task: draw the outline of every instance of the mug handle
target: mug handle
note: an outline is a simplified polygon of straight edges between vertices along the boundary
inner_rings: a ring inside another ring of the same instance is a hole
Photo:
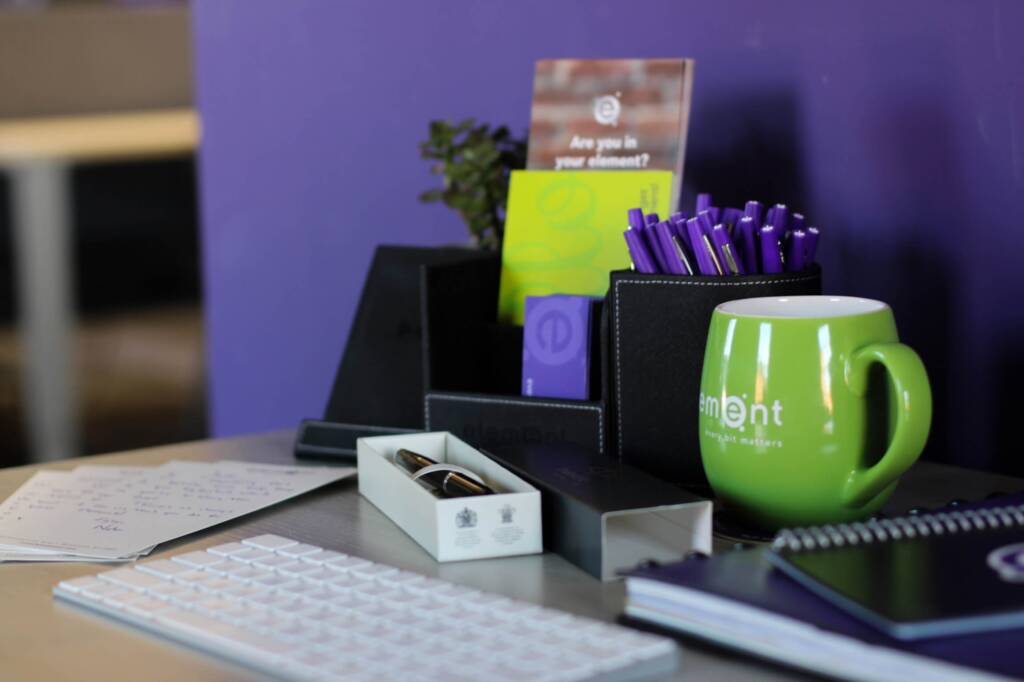
[[[853,393],[863,399],[867,391],[870,366],[877,362],[885,367],[893,383],[897,397],[897,420],[894,434],[887,450],[878,462],[871,467],[852,471],[841,493],[842,502],[849,507],[862,506],[878,495],[912,465],[923,449],[929,432],[932,414],[932,398],[928,377],[920,357],[908,346],[898,343],[875,343],[854,351],[847,365],[847,383]]]

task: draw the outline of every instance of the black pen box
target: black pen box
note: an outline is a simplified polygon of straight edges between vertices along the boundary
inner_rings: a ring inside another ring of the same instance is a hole
[[[712,545],[712,503],[611,458],[574,446],[544,444],[483,450],[485,454],[540,490],[545,546],[601,580],[617,578],[619,571],[633,568],[643,560],[675,561],[694,550],[710,553]]]
[[[421,308],[423,312],[424,418],[425,429],[449,431],[480,448],[528,443],[573,443],[602,453],[607,451],[607,421],[603,382],[606,372],[600,371],[607,358],[606,323],[602,305],[594,309],[598,327],[591,336],[590,360],[591,364],[590,400],[579,400],[522,396],[522,327],[497,324],[497,310],[500,258],[496,255],[490,259],[424,267],[421,272]]]
[[[716,306],[730,300],[755,297],[821,294],[821,268],[815,264],[803,272],[727,277],[654,275],[625,271],[611,272],[607,304],[609,311],[611,348],[611,397],[616,409],[611,425],[612,439],[619,459],[661,479],[710,495],[700,456],[698,430],[698,396],[710,319]]]
[[[542,552],[542,533],[540,495],[535,487],[481,452],[449,433],[416,433],[401,435],[359,438],[357,442],[359,492],[408,534],[439,562],[500,557]],[[450,498],[438,497],[414,480],[409,473],[394,462],[395,451],[406,448],[441,463],[456,465],[473,472],[494,490],[495,494]]]

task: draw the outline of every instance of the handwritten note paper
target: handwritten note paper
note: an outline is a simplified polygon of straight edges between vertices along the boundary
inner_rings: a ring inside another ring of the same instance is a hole
[[[130,560],[146,553],[156,545],[247,514],[354,474],[355,468],[303,467],[258,464],[230,461],[212,463],[172,461],[156,468],[83,466],[71,471],[39,471],[0,506],[0,561],[59,560]]]

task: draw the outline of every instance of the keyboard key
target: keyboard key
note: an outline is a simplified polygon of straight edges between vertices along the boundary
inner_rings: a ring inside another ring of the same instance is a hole
[[[158,584],[162,584],[165,581],[155,575],[131,568],[121,568],[102,573],[97,576],[100,580],[104,580],[135,591],[141,592]]]
[[[342,559],[330,561],[325,564],[329,569],[342,572],[346,572],[350,571],[354,568],[362,567],[362,566],[371,564],[369,561],[355,557],[346,557]]]
[[[171,582],[164,582],[147,589],[146,593],[155,598],[162,600],[168,600],[177,595],[192,591],[191,587],[187,587]]]
[[[83,588],[94,587],[103,583],[94,576],[84,576],[82,577],[61,581],[59,587],[74,594],[79,593]]]
[[[153,617],[158,613],[172,607],[167,602],[151,597],[144,596],[125,602],[124,606],[126,611],[133,615],[148,619]]]
[[[362,566],[358,566],[351,569],[352,574],[358,577],[365,578],[374,579],[398,573],[398,569],[380,564],[367,564]]]
[[[249,548],[248,546],[238,542],[231,542],[208,548],[206,551],[220,556],[227,557],[239,552],[244,551]]]
[[[320,550],[320,551],[304,555],[301,558],[302,561],[318,565],[322,565],[329,562],[346,558],[349,556],[339,552],[329,550]]]
[[[250,538],[242,541],[242,544],[246,545],[264,550],[273,551],[298,544],[296,541],[276,535],[270,534],[266,534]]]
[[[204,551],[195,551],[173,557],[171,560],[197,568],[223,563],[226,558]]]
[[[271,552],[255,548],[250,548],[246,550],[232,555],[231,557],[233,560],[248,563],[252,563],[256,561],[274,556]]]
[[[137,569],[147,573],[163,577],[172,577],[195,570],[194,568],[184,564],[164,559],[160,559],[136,565]]]
[[[301,544],[293,544],[283,548],[276,550],[278,554],[295,558],[314,554],[322,551],[321,548],[312,545],[299,543]]]
[[[279,567],[277,570],[282,574],[296,577],[321,571],[322,569],[314,564],[308,564],[293,560],[292,562],[284,566]]]
[[[272,570],[281,568],[283,566],[294,564],[298,565],[296,561],[292,558],[274,554],[266,558],[255,561],[253,565],[257,567]]]

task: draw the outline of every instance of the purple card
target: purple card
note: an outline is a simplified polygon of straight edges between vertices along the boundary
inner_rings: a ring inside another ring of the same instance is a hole
[[[547,296],[527,296],[525,302],[522,386],[522,395],[530,396],[587,400],[589,396],[591,318],[594,302],[592,297],[569,295],[551,295]]]

